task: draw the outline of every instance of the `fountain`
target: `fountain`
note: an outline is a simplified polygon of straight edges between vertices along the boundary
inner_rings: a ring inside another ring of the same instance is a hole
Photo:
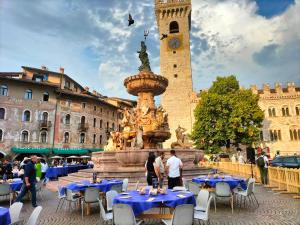
[[[138,75],[128,76],[124,81],[124,85],[129,93],[138,97],[137,106],[135,109],[125,109],[123,118],[121,122],[122,132],[112,131],[104,152],[96,152],[92,154],[92,159],[94,163],[94,169],[81,171],[76,174],[72,174],[62,180],[74,181],[93,176],[91,172],[98,172],[98,177],[107,178],[129,178],[131,184],[135,183],[138,179],[141,183],[146,183],[144,166],[150,151],[157,153],[161,151],[165,152],[166,158],[168,158],[170,149],[162,149],[162,144],[165,140],[169,139],[171,135],[168,123],[168,114],[161,106],[155,107],[154,97],[164,93],[168,85],[168,81],[165,77],[154,74],[151,70],[146,47],[145,42],[141,41],[141,51],[138,51],[141,62]],[[183,174],[187,179],[208,171],[201,169],[193,163],[203,155],[202,151],[191,149],[191,145],[187,143],[185,134],[184,133],[185,129],[179,126],[176,131],[177,142],[172,143],[172,148],[176,148],[176,155],[180,157],[184,164],[184,169]]]

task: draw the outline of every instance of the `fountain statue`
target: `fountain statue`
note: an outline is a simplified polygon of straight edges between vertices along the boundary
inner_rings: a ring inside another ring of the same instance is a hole
[[[129,148],[138,149],[154,149],[158,148],[159,144],[170,138],[170,134],[168,122],[168,116],[164,109],[160,106],[156,108],[154,100],[154,96],[162,94],[166,89],[168,85],[168,80],[162,76],[154,74],[151,70],[146,46],[144,40],[141,43],[141,50],[138,51],[141,64],[138,75],[130,76],[124,80],[124,85],[129,93],[138,97],[137,107],[132,110],[125,108],[124,112],[124,116],[121,124],[123,131],[117,134],[112,134],[108,142],[108,146],[104,149],[108,151],[115,150],[125,150]]]

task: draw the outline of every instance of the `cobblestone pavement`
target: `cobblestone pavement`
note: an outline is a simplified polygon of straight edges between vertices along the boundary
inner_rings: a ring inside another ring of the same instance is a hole
[[[267,188],[260,186],[256,186],[255,191],[256,196],[260,204],[259,208],[236,209],[232,215],[229,203],[223,202],[217,203],[217,212],[215,213],[212,207],[211,212],[211,224],[216,225],[296,225],[300,225],[300,200],[293,199],[291,195],[276,193]],[[83,217],[85,218],[81,220],[81,212],[78,208],[74,211],[70,212],[64,208],[55,214],[57,203],[56,193],[45,188],[43,195],[43,200],[38,197],[38,204],[42,206],[43,210],[40,217],[39,225],[78,225],[85,224],[102,225],[99,214],[99,208],[95,205],[92,210],[92,215]],[[21,213],[21,218],[26,219],[28,218],[33,209],[31,206],[30,202],[25,200],[25,204]],[[162,225],[160,221],[150,220],[143,224],[152,225]],[[8,202],[1,199],[0,204],[1,206],[8,207]]]

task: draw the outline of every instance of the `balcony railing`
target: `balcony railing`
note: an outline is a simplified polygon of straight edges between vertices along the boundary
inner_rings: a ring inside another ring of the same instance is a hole
[[[50,128],[52,124],[51,121],[40,120],[39,123],[40,130],[41,129],[49,129]]]
[[[81,131],[87,131],[89,127],[88,124],[89,123],[79,123],[78,126],[78,130]]]

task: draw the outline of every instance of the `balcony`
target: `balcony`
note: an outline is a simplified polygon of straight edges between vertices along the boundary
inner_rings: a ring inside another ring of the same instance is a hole
[[[39,123],[40,130],[44,129],[48,130],[51,126],[52,125],[51,121],[40,120]]]
[[[79,123],[78,126],[78,130],[82,132],[86,132],[88,129],[89,128],[88,123]]]

